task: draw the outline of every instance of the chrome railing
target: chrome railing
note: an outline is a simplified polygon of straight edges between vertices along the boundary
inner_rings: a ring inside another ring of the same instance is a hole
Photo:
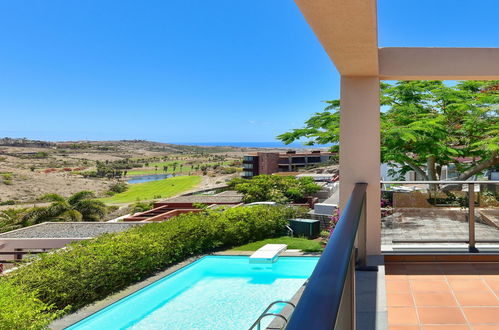
[[[316,330],[327,329],[355,329],[355,251],[354,244],[357,236],[357,232],[360,228],[358,242],[360,265],[365,266],[366,247],[365,218],[366,183],[357,183],[326,247],[322,254],[296,307],[286,327],[287,330],[295,330],[312,329]]]
[[[468,231],[468,240],[456,239],[443,239],[439,240],[431,239],[426,239],[412,240],[410,241],[404,240],[403,243],[467,243],[469,252],[473,253],[477,253],[479,252],[476,246],[477,241],[476,237],[475,212],[475,208],[477,200],[475,194],[475,185],[495,185],[499,184],[499,181],[454,181],[450,180],[446,181],[381,181],[381,185],[414,185],[414,188],[419,187],[423,185],[428,186],[428,191],[437,190],[439,186],[446,185],[456,185],[458,186],[467,185],[467,205],[462,205],[467,209]],[[499,243],[499,241],[479,241],[477,242],[490,243]]]
[[[268,307],[262,312],[258,318],[252,325],[249,329],[250,330],[254,329],[261,330],[261,321],[265,318],[271,316],[279,318],[283,320],[285,325],[286,323],[287,325],[288,320],[285,316],[280,313],[276,313],[270,312],[269,311],[274,305],[279,304],[284,304],[289,306],[294,309],[296,306],[295,304],[289,301],[277,300],[268,305]]]

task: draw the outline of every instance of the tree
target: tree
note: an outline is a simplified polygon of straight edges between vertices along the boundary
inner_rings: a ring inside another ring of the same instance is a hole
[[[49,221],[99,221],[106,214],[106,207],[104,203],[94,199],[95,197],[94,193],[90,191],[81,191],[72,195],[67,199],[57,194],[47,194],[41,197],[42,201],[52,202],[52,204],[46,207],[37,207],[33,208],[23,215],[22,221],[30,224],[34,224]]]
[[[305,202],[308,196],[322,189],[310,177],[296,178],[292,176],[260,175],[254,177],[250,180],[241,178],[233,178],[228,184],[229,187],[243,194],[243,200],[248,203],[263,201],[271,201],[279,203],[296,202]]]
[[[381,83],[380,102],[382,106],[381,117],[381,160],[393,166],[402,166],[396,170],[401,177],[408,171],[413,170],[425,180],[440,180],[442,166],[453,163],[460,174],[456,180],[465,180],[499,163],[499,124],[498,120],[499,102],[499,81],[462,81],[453,86],[447,85],[440,81],[400,81],[394,84]],[[306,145],[334,143],[333,152],[338,150],[339,134],[340,100],[326,101],[327,106],[323,112],[317,113],[305,122],[305,127],[279,135],[278,139],[287,144],[301,138],[309,139]],[[470,162],[462,162],[464,157]]]

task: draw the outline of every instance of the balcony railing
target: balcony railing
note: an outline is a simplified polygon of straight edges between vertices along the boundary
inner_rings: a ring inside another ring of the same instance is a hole
[[[316,330],[327,329],[355,329],[355,252],[354,243],[358,236],[359,262],[360,266],[366,266],[366,221],[365,217],[366,183],[357,183],[326,247],[290,319],[286,329],[293,330],[312,329]]]
[[[446,244],[465,243],[468,247],[469,252],[475,253],[479,252],[476,243],[493,244],[499,243],[499,228],[493,228],[494,224],[487,225],[483,223],[476,224],[476,216],[481,216],[484,210],[495,210],[499,204],[497,188],[499,181],[380,181],[384,188],[384,194],[390,193],[391,199],[388,208],[382,208],[382,241],[390,241],[390,245],[403,244],[407,245],[416,244]],[[482,189],[486,187],[494,187],[485,193]],[[481,194],[475,193],[478,187]]]

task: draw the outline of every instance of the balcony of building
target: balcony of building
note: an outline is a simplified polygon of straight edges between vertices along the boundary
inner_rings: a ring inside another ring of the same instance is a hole
[[[411,238],[407,249],[390,248],[378,255],[369,255],[367,248],[369,219],[366,215],[367,183],[356,183],[328,244],[295,309],[285,316],[290,319],[285,329],[499,329],[499,240],[488,240],[484,242],[475,235],[481,232],[496,236],[499,232],[493,225],[475,221],[482,210],[499,210],[479,200],[483,195],[497,197],[485,192],[478,193],[473,188],[484,183],[467,181],[468,189],[465,193],[468,206],[460,209],[466,216],[466,221],[447,216],[446,220],[436,217],[429,219],[423,217],[417,218],[411,214],[411,226],[401,228],[400,235],[423,236],[419,241]],[[447,222],[459,222],[467,227],[452,239],[443,236],[449,233],[444,227],[449,226]],[[392,233],[382,230],[382,242],[394,241]],[[499,186],[498,181],[485,183],[491,188]],[[273,325],[280,328],[283,324],[276,320]],[[453,204],[438,207],[453,209]],[[424,235],[420,227],[424,227],[429,239]],[[434,190],[428,189],[427,194],[435,194]],[[418,182],[422,186],[431,184]]]
[[[287,329],[499,329],[499,256],[497,248],[497,229],[485,218],[494,218],[483,204],[482,183],[465,182],[458,191],[442,190],[441,183],[434,183],[440,191],[425,187],[416,201],[416,193],[398,196],[390,210],[380,206],[383,187],[380,183],[380,80],[499,80],[499,48],[379,47],[377,5],[375,0],[340,1],[336,0],[295,0],[303,15],[341,76],[339,159],[341,173],[339,206],[341,218],[295,309],[288,318]],[[402,202],[412,202],[412,205],[402,207]]]

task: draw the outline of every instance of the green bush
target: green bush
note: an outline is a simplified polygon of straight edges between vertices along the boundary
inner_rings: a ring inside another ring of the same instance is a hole
[[[298,202],[306,202],[307,197],[322,189],[309,177],[296,178],[292,176],[262,175],[253,177],[251,180],[240,178],[233,178],[228,184],[229,188],[236,190],[244,195],[244,202],[248,203],[264,201],[271,201],[279,203]]]
[[[131,207],[133,213],[144,212],[152,209],[154,204],[154,202],[139,202],[141,201],[134,203]]]
[[[280,235],[285,232],[285,227],[288,219],[295,216],[297,210],[288,207],[256,206],[251,208],[234,208],[223,212],[211,211],[184,214],[165,222],[138,226],[124,232],[104,235],[94,239],[71,244],[68,249],[60,250],[55,253],[42,254],[40,258],[22,267],[6,276],[8,283],[25,288],[36,293],[36,297],[46,304],[55,306],[59,310],[74,310],[105,297],[151,275],[191,256],[209,252],[224,247],[230,247]],[[17,299],[20,305],[24,299],[27,305],[30,299],[10,296],[0,301],[0,310],[8,310],[13,307],[6,302],[10,299]]]
[[[126,183],[122,182],[118,182],[110,185],[109,190],[110,192],[115,193],[120,193],[124,192],[128,189],[128,185]]]
[[[38,329],[43,328],[51,321],[63,313],[63,311],[57,311],[51,306],[43,302],[37,298],[35,292],[31,292],[27,291],[20,286],[14,285],[4,280],[0,280],[0,329]]]

